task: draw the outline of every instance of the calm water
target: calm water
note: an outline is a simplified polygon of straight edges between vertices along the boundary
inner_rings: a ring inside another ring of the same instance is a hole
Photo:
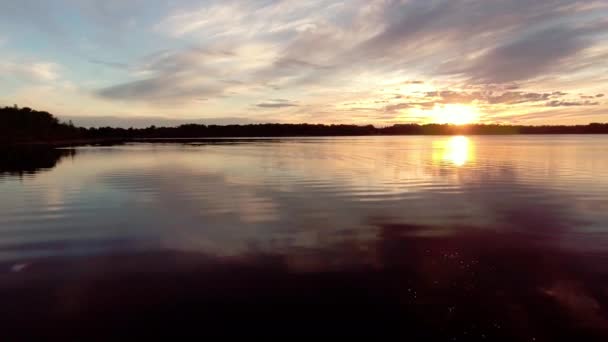
[[[178,144],[137,144],[9,153],[0,166],[0,255],[5,296],[33,298],[17,289],[45,285],[37,292],[39,303],[64,308],[42,314],[41,320],[53,321],[60,311],[63,320],[90,313],[81,302],[105,307],[94,312],[126,312],[141,302],[128,302],[142,290],[144,301],[161,298],[162,305],[196,301],[197,296],[212,307],[219,323],[230,320],[216,312],[227,301],[248,314],[280,321],[279,329],[302,329],[302,316],[296,324],[278,312],[314,312],[312,326],[338,333],[408,330],[410,336],[465,339],[549,340],[570,335],[602,339],[608,328],[608,136],[505,136],[427,137],[372,137],[227,140]],[[250,307],[258,299],[274,308],[258,312]],[[165,286],[151,290],[147,284],[152,278]],[[199,291],[212,283],[219,284],[204,295]],[[340,317],[345,322],[325,321],[325,316]],[[182,279],[179,291],[169,279]],[[33,312],[20,308],[24,318]],[[125,290],[123,280],[134,285]],[[153,318],[164,321],[162,312]]]

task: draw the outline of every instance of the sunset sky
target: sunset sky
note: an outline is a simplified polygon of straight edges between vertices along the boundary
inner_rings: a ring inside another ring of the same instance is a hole
[[[416,122],[490,122],[528,124],[585,124],[591,122],[608,122],[608,1],[518,0],[408,0],[341,0],[242,0],[202,1],[156,0],[6,0],[0,2],[0,105],[16,104],[50,112],[81,125],[141,126],[190,122],[217,123],[284,122],[382,124]]]

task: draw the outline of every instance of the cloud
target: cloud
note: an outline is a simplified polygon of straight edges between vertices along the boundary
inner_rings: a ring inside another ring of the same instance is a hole
[[[465,5],[460,1],[398,1],[385,1],[380,11],[382,30],[360,46],[366,56],[386,56],[387,52],[392,53],[410,52],[402,58],[419,55],[421,49],[441,50],[447,53],[449,58],[460,52],[460,60],[469,52],[475,52],[475,49],[493,47],[497,41],[509,41],[552,20],[564,16],[563,12],[558,13],[555,9],[570,1],[562,0],[550,0],[531,2],[523,0],[489,1],[467,1]]]
[[[164,75],[155,77],[116,85],[99,90],[97,94],[102,97],[109,99],[120,100],[135,100],[155,102],[170,102],[196,99],[221,94],[222,89],[212,82],[206,83],[203,81],[199,82],[183,77]]]
[[[485,105],[537,105],[542,104],[549,107],[584,106],[589,106],[598,105],[601,103],[588,100],[582,101],[567,99],[567,93],[559,91],[540,93],[533,92],[509,91],[498,92],[491,90],[467,92],[469,91],[440,90],[440,91],[425,92],[420,96],[410,96],[406,100],[390,104],[384,107],[383,112],[394,113],[406,109],[417,109],[428,110],[434,108],[436,104],[472,104],[484,106]],[[582,96],[585,98],[596,98],[593,96]],[[395,97],[391,99],[401,99],[404,97]]]
[[[458,103],[465,104],[473,102],[477,102],[489,104],[507,104],[512,105],[545,101],[552,98],[559,98],[568,94],[566,93],[558,91],[549,93],[523,92],[505,91],[507,92],[483,91],[475,91],[473,92],[461,91],[443,90],[445,91],[426,92],[425,97],[434,99],[438,103]]]
[[[605,121],[606,109],[599,106],[592,106],[582,109],[578,106],[568,106],[554,107],[544,106],[542,107],[535,107],[523,113],[513,114],[503,118],[508,122],[512,123],[543,124],[547,124],[548,120],[552,124],[565,124],[569,125],[574,124],[587,124],[591,122],[601,122]]]
[[[243,5],[239,6],[238,2],[228,1],[224,3],[217,3],[201,7],[197,10],[177,11],[166,18],[157,25],[156,29],[177,37],[201,30],[206,31],[210,36],[244,33],[242,28],[235,25],[236,29],[221,30],[227,27],[230,22],[234,23],[243,19],[248,14]]]
[[[595,102],[587,100],[585,101],[563,101],[553,100],[555,101],[550,101],[546,103],[546,106],[553,107],[559,107],[566,106],[564,107],[579,106],[594,106],[599,105],[599,102]]]
[[[135,76],[139,79],[113,85],[97,90],[96,94],[104,99],[119,100],[145,101],[154,103],[188,101],[220,95],[226,90],[240,82],[224,78],[233,76],[233,71],[225,67],[238,57],[234,52],[193,47],[184,50],[174,51],[163,50],[146,56],[140,59],[134,67],[128,68],[125,72]],[[245,68],[246,64],[240,67]]]
[[[35,62],[31,63],[17,62],[0,62],[0,76],[2,75],[14,77],[25,81],[36,82],[48,82],[57,80],[60,76],[59,72],[60,66],[51,62]]]
[[[288,100],[280,99],[276,99],[272,100],[269,100],[269,101],[256,104],[256,107],[263,108],[279,108],[294,107],[299,106],[299,105]]]
[[[196,6],[185,6],[185,8],[177,8],[159,22],[154,28],[158,31],[174,37],[193,36],[201,36],[208,39],[231,37],[240,40],[248,40],[253,37],[265,36],[270,38],[286,34],[294,34],[316,28],[322,22],[326,20],[326,16],[335,13],[340,14],[339,10],[341,2],[336,0],[299,1],[285,0],[258,0],[248,1],[226,0],[210,0]]]
[[[558,72],[563,65],[586,49],[595,46],[600,42],[599,35],[606,32],[605,23],[593,19],[591,8],[584,8],[575,12],[562,11],[562,7],[573,3],[565,0],[550,0],[533,2],[518,0],[502,1],[469,1],[464,5],[458,1],[387,1],[381,12],[383,21],[378,24],[384,27],[380,33],[358,45],[350,54],[357,56],[363,61],[377,60],[393,68],[406,68],[413,63],[420,70],[442,75],[460,75],[476,83],[503,83],[528,80],[554,72]],[[594,61],[599,62],[600,58],[594,57]]]
[[[429,102],[405,102],[389,105],[385,107],[384,106],[384,111],[390,113],[394,113],[399,111],[403,109],[419,108],[424,109],[431,109],[435,106],[435,102],[431,101],[427,101]]]
[[[89,59],[90,63],[118,69],[126,69],[130,66],[128,64],[124,63],[110,61],[106,61],[97,59]]]
[[[490,83],[501,83],[525,80],[542,75],[559,67],[560,63],[580,52],[590,45],[590,41],[586,40],[581,30],[564,27],[553,27],[548,29],[532,33],[511,43],[496,47],[473,61],[464,72],[477,82]]]

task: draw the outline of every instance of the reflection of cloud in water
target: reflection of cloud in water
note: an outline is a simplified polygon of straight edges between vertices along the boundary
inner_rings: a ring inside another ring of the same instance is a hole
[[[427,227],[414,233],[429,236],[456,235],[465,230],[480,230],[521,233],[530,239],[539,239],[549,243],[559,244],[586,224],[570,204],[573,200],[568,194],[520,181],[516,168],[507,165],[467,170],[468,169],[447,169],[444,177],[456,172],[460,174],[458,187],[430,189],[422,188],[390,195],[361,194],[348,183],[342,183],[339,178],[329,184],[312,178],[291,180],[287,188],[281,179],[268,179],[264,181],[237,181],[243,177],[231,174],[227,176],[221,170],[191,167],[178,173],[170,168],[161,167],[144,174],[137,169],[117,169],[99,176],[100,181],[136,201],[148,198],[143,204],[151,209],[130,212],[130,222],[147,221],[149,231],[158,231],[167,247],[188,250],[202,249],[207,252],[225,254],[241,253],[253,245],[268,252],[293,252],[299,248],[332,248],[336,242],[352,240],[374,241],[378,224],[410,224]],[[377,201],[361,201],[361,197],[378,197]],[[283,165],[287,172],[293,165]]]
[[[211,253],[233,254],[243,252],[252,246],[271,252],[329,248],[337,242],[358,241],[373,241],[377,235],[377,226],[385,224],[409,224],[427,227],[415,234],[433,236],[454,235],[463,230],[479,229],[517,232],[546,242],[590,249],[606,248],[599,226],[607,219],[597,195],[592,203],[584,199],[606,186],[600,178],[594,189],[586,190],[586,183],[581,183],[587,197],[556,187],[542,179],[542,169],[529,167],[535,160],[525,155],[515,155],[501,139],[431,137],[330,139],[323,142],[298,141],[239,143],[226,146],[140,145],[82,149],[71,168],[62,168],[46,179],[48,189],[61,189],[61,212],[54,223],[61,225],[60,217],[82,227],[78,234],[115,234],[119,232],[146,240],[159,236],[165,247],[189,250],[201,249]],[[45,207],[40,198],[59,198],[51,192],[32,198],[18,198],[20,202]],[[448,152],[452,140],[456,150],[466,147],[467,161],[462,167],[458,166],[464,153]],[[97,218],[81,222],[72,209],[82,207],[90,211],[79,210],[83,219],[93,212]],[[517,150],[526,152],[539,146],[534,140],[531,147],[519,146]]]

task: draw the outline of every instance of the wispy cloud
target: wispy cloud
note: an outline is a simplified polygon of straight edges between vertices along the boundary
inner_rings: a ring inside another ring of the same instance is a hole
[[[231,51],[197,48],[191,48],[180,51],[162,51],[147,56],[139,60],[136,66],[124,72],[136,76],[135,80],[109,86],[96,92],[100,96],[109,99],[160,102],[188,101],[213,96],[219,96],[239,82],[232,78],[241,76],[237,71],[245,72],[248,64],[255,64],[255,61],[245,61],[241,51]],[[244,62],[237,67],[231,68],[234,62],[240,58]]]
[[[547,106],[552,107],[559,107],[566,106],[564,107],[579,106],[596,106],[600,104],[599,102],[595,101],[562,101],[554,100],[546,103]]]
[[[11,76],[26,81],[41,82],[56,81],[60,76],[59,72],[60,66],[51,62],[34,62],[28,63],[11,61],[13,62],[0,62],[0,75]]]
[[[88,60],[90,61],[89,62],[93,64],[104,66],[112,68],[122,69],[126,69],[130,66],[128,64],[119,62],[111,61],[106,61],[93,58]]]
[[[256,104],[257,107],[262,108],[278,108],[293,107],[300,106],[296,103],[294,103],[288,100],[280,99],[273,99],[275,100],[271,100],[264,102]]]
[[[464,73],[469,75],[476,81],[484,83],[501,83],[526,80],[551,72],[558,70],[563,63],[592,44],[592,40],[586,39],[586,30],[556,26],[537,32],[532,33],[511,43],[494,48],[481,56],[472,60],[469,67],[465,69]]]

